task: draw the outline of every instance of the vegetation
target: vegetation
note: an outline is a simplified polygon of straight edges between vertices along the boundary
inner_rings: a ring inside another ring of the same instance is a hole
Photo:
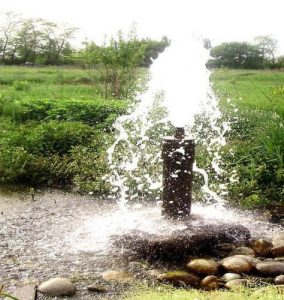
[[[270,36],[260,36],[255,38],[255,43],[253,44],[246,42],[229,42],[223,43],[214,47],[210,51],[211,58],[206,65],[210,68],[218,68],[225,67],[233,69],[252,69],[275,68],[283,68],[283,58],[276,58],[275,54],[277,47],[277,41]]]
[[[1,69],[0,122],[0,183],[22,183],[28,185],[46,184],[51,185],[71,185],[80,190],[98,192],[105,192],[107,187],[101,178],[106,172],[105,151],[108,142],[111,138],[111,126],[118,115],[125,113],[130,102],[123,100],[105,100],[98,95],[94,96],[86,78],[86,72],[73,68],[37,68],[15,67],[2,67]]]
[[[147,38],[143,39],[134,38],[134,29],[125,40],[120,32],[116,41],[113,37],[108,45],[105,44],[100,46],[92,42],[88,43],[80,50],[73,48],[71,43],[78,29],[72,26],[54,23],[47,20],[31,18],[27,19],[11,12],[2,14],[2,21],[0,24],[0,63],[6,65],[24,65],[28,66],[39,65],[55,65],[70,64],[74,63],[74,54],[78,52],[85,63],[94,65],[103,64],[104,66],[110,66],[112,70],[114,66],[124,67],[137,65],[147,67],[151,64],[153,59],[157,58],[159,54],[169,45],[169,40],[165,37],[158,41]],[[111,76],[116,76],[110,72],[105,80],[107,81]],[[128,76],[133,75],[128,72]]]
[[[215,90],[221,102],[223,109],[231,123],[232,130],[227,138],[228,143],[224,150],[223,156],[224,168],[228,174],[235,171],[235,177],[240,180],[228,182],[229,191],[228,199],[249,208],[273,205],[283,203],[284,187],[284,132],[283,128],[284,120],[284,94],[282,84],[284,77],[284,73],[280,72],[262,71],[227,70],[223,69],[212,73],[212,79]]]
[[[248,299],[255,300],[279,300],[283,298],[283,291],[279,288],[271,286],[260,288],[255,289],[247,288],[237,288],[232,291],[213,291],[209,292],[196,290],[192,289],[176,289],[162,286],[160,287],[144,289],[139,288],[139,290],[124,298],[126,300],[153,300],[151,299],[160,300],[208,300],[212,299],[217,300],[244,300]]]

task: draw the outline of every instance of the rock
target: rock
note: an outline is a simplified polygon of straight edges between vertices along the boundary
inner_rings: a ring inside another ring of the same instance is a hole
[[[231,243],[239,241],[246,242],[250,239],[250,233],[248,229],[241,225],[215,224],[209,224],[196,226],[197,225],[185,224],[186,228],[173,231],[168,233],[167,235],[151,234],[141,231],[136,230],[120,236],[113,236],[113,242],[116,247],[121,247],[132,252],[135,252],[138,257],[152,261],[167,261],[182,262],[187,259],[189,255],[194,254],[202,255],[203,254],[211,254],[217,248],[220,243]]]
[[[262,261],[258,258],[252,257],[254,256],[244,255],[234,255],[234,257],[240,257],[245,259],[249,262],[254,266],[258,263]]]
[[[225,287],[229,289],[233,289],[240,286],[245,285],[246,285],[247,281],[246,279],[235,279],[228,281],[225,285]]]
[[[269,276],[275,276],[279,275],[284,274],[284,262],[272,261],[266,261],[256,264],[256,268],[262,275]]]
[[[110,270],[109,271],[105,271],[102,275],[102,278],[107,281],[111,281],[123,283],[132,281],[133,278],[132,275],[124,271]]]
[[[70,280],[66,278],[54,278],[41,283],[38,287],[38,291],[42,293],[52,297],[59,296],[68,296],[72,295],[76,293],[76,288]]]
[[[197,276],[195,274],[181,271],[175,271],[171,272],[168,272],[164,274],[159,275],[157,278],[158,280],[163,282],[172,284],[175,286],[185,286],[183,285],[194,287],[198,287],[200,282],[200,278]]]
[[[274,280],[275,284],[280,285],[284,285],[284,275],[281,275],[277,276]]]
[[[106,293],[107,291],[108,290],[104,287],[99,285],[94,284],[92,285],[87,286],[88,291],[93,292],[102,293]]]
[[[242,255],[255,256],[255,252],[252,248],[248,247],[238,247],[234,249],[230,254],[230,256],[235,255]]]
[[[249,261],[242,257],[231,256],[226,258],[221,261],[221,265],[226,269],[224,270],[234,273],[248,273],[250,272],[252,268],[252,264]]]
[[[234,250],[235,249],[235,245],[231,243],[221,243],[217,245],[217,250],[220,251],[224,252],[228,252],[228,253]]]
[[[197,273],[205,274],[209,275],[213,275],[218,273],[219,264],[215,261],[211,259],[194,259],[187,264],[187,269],[192,272]]]
[[[265,257],[271,254],[271,250],[273,246],[273,244],[271,242],[264,239],[258,239],[254,241],[250,245],[253,250],[254,250],[257,255]]]
[[[283,246],[284,244],[284,231],[282,231],[278,233],[273,236],[272,241],[273,247]]]
[[[284,262],[284,257],[282,256],[278,257],[275,257],[274,260],[276,261],[280,261]]]
[[[213,275],[208,275],[210,276],[207,276],[201,280],[200,287],[205,290],[209,291],[210,290],[215,290],[219,288],[219,279],[218,277]]]
[[[222,277],[222,281],[223,279],[226,283],[227,282],[231,280],[237,279],[241,279],[241,275],[236,273],[225,273]]]
[[[281,256],[283,256],[284,254],[284,242],[283,245],[280,245],[272,248],[271,251],[272,255],[276,257]]]
[[[27,285],[21,286],[16,287],[16,290],[11,294],[17,298],[23,300],[34,300],[36,295],[36,286],[34,285],[30,285],[31,284]]]
[[[284,231],[281,231],[279,232],[275,234],[274,233],[273,239],[280,239],[284,240]]]

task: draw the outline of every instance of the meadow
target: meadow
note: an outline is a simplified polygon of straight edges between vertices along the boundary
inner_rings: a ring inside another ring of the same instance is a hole
[[[228,144],[224,148],[223,157],[224,167],[228,172],[235,170],[239,178],[238,182],[228,184],[229,190],[228,199],[247,208],[255,208],[283,204],[284,194],[284,130],[283,126],[284,122],[284,72],[267,70],[235,70],[221,69],[214,72],[211,76],[213,88],[219,100],[226,119],[229,120],[232,129],[227,138]]]
[[[113,138],[112,124],[119,115],[124,114],[129,106],[129,101],[121,99],[103,99],[95,89],[87,70],[73,67],[50,67],[0,66],[0,183],[5,184],[22,184],[33,187],[38,186],[58,186],[82,192],[105,193],[110,189],[101,176],[107,173],[106,150]],[[229,121],[232,129],[226,137],[228,143],[222,150],[223,167],[228,175],[235,171],[239,182],[230,182],[229,177],[220,178],[228,185],[227,199],[233,204],[249,208],[264,207],[283,203],[284,193],[284,132],[283,128],[284,110],[284,72],[265,70],[236,70],[220,69],[212,73],[211,80],[214,91],[219,99],[221,108],[224,115],[224,120]],[[205,153],[203,163],[201,154],[198,159],[205,167],[210,164]]]
[[[23,184],[29,186],[56,186],[74,188],[79,191],[105,192],[107,188],[101,177],[106,173],[105,150],[111,138],[111,126],[118,115],[125,113],[129,103],[125,100],[104,99],[93,90],[87,71],[78,68],[50,67],[21,67],[0,67],[0,74],[0,168],[0,182],[12,184]]]

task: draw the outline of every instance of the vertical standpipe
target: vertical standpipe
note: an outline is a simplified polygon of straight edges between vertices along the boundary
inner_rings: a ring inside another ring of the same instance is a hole
[[[184,128],[176,128],[176,132],[174,137],[166,137],[163,142],[162,152],[163,166],[163,191],[162,198],[163,202],[162,207],[162,213],[165,218],[180,220],[186,219],[190,215],[191,209],[192,193],[193,171],[193,167],[195,152],[194,140],[185,138]]]

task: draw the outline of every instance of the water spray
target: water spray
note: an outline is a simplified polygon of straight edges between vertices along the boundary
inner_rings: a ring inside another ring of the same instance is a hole
[[[192,193],[193,171],[193,166],[195,154],[195,147],[194,140],[186,137],[185,134],[184,128],[180,127],[176,127],[175,137],[168,137],[164,138],[162,149],[163,169],[163,191],[162,198],[163,202],[162,207],[162,213],[165,218],[178,220],[182,220],[189,217],[191,210]]]

